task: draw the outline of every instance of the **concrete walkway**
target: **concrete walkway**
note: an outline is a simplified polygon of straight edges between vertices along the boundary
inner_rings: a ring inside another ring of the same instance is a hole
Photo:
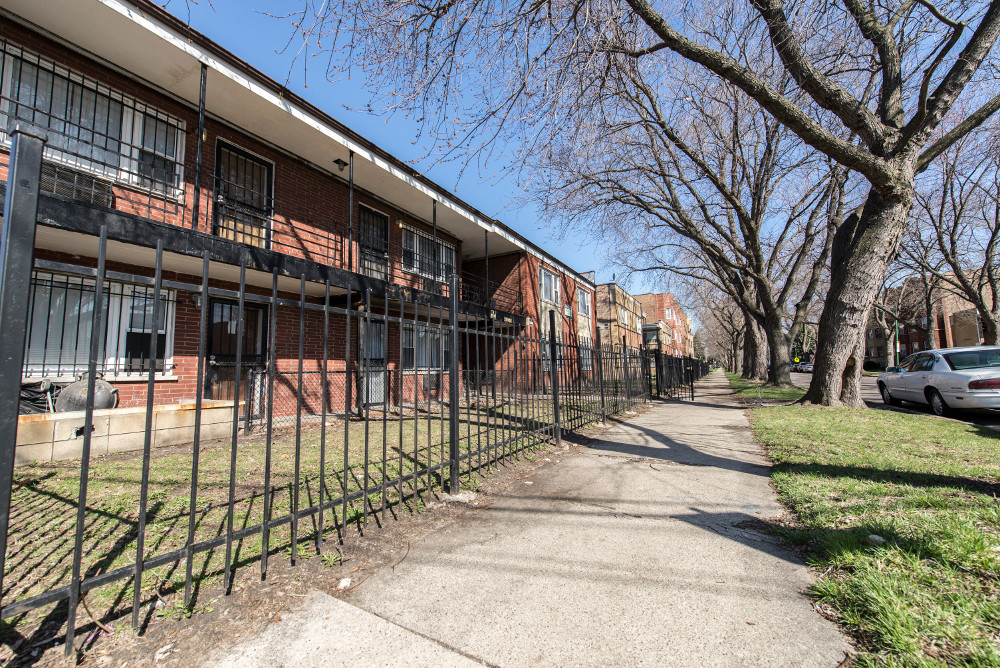
[[[420,650],[431,652],[426,662],[445,666],[438,649],[452,650],[452,665],[467,665],[469,659],[500,666],[836,666],[850,647],[834,625],[815,612],[803,591],[812,580],[801,560],[762,530],[761,518],[777,517],[782,511],[769,484],[767,465],[753,439],[742,410],[729,401],[725,377],[718,372],[699,383],[696,402],[658,402],[648,412],[606,432],[601,440],[573,449],[559,461],[543,467],[489,507],[425,538],[395,570],[380,570],[345,600],[387,622],[395,631],[414,634],[413,652],[391,657],[380,646],[358,655],[360,637],[345,657],[364,665],[422,665]]]

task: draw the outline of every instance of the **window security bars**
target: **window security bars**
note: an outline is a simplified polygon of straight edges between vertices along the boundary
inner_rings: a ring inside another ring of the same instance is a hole
[[[161,219],[178,214],[184,208],[184,124],[176,118],[2,39],[0,48],[0,126],[4,131],[12,121],[25,121],[45,130],[48,134],[41,190],[107,207],[115,206]],[[0,143],[9,144],[9,137],[0,131]]]
[[[432,279],[436,277],[438,281],[445,281],[455,270],[455,250],[452,245],[442,241],[435,242],[433,236],[409,227],[403,227],[402,231],[403,245],[403,259],[402,264],[403,270],[419,274]]]
[[[87,371],[88,358],[93,332],[91,322],[95,304],[95,284],[93,279],[40,271],[32,273],[23,375],[27,379],[46,378],[65,381],[74,379]],[[103,326],[98,338],[99,354],[96,369],[108,379],[125,378],[142,374],[150,369],[152,331],[156,330],[161,337],[161,352],[156,362],[156,373],[164,373],[172,368],[174,294],[164,290],[160,296],[161,306],[154,326],[152,290],[146,286],[110,281],[103,291]]]

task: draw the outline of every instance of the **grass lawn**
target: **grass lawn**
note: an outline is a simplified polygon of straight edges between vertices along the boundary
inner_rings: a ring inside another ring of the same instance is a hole
[[[807,546],[812,563],[822,574],[810,593],[836,610],[844,626],[858,638],[863,650],[856,660],[860,666],[1000,666],[1000,453],[1000,433],[987,428],[924,416],[877,410],[856,410],[801,406],[755,408],[751,413],[754,432],[775,463],[772,480],[783,502],[799,515],[800,527],[785,530],[789,539]]]
[[[784,388],[764,387],[762,383],[754,382],[741,378],[739,374],[725,372],[731,386],[738,395],[745,398],[756,399],[764,401],[791,402],[796,401],[804,395],[806,390],[798,387]]]
[[[326,445],[322,481],[325,501],[367,490],[368,505],[358,500],[343,507],[340,503],[324,514],[323,539],[337,541],[338,527],[357,524],[388,507],[388,517],[420,511],[427,492],[441,489],[448,469],[427,473],[427,468],[447,464],[449,435],[448,409],[437,406],[415,418],[411,411],[372,414],[369,424],[353,419],[346,428],[343,420],[329,418],[325,430]],[[193,538],[197,543],[227,534],[231,483],[233,491],[233,530],[258,526],[264,521],[264,499],[270,503],[272,520],[319,503],[322,424],[314,421],[304,425],[297,446],[294,428],[275,429],[270,455],[270,479],[265,486],[266,440],[263,431],[240,437],[236,451],[235,476],[230,480],[232,450],[228,441],[204,442],[200,451]],[[70,583],[80,479],[80,461],[18,465],[15,470],[3,599],[7,604]],[[139,498],[142,476],[141,451],[92,458],[83,536],[82,573],[89,578],[134,565],[138,548]],[[475,488],[494,460],[545,444],[545,434],[538,431],[552,420],[552,401],[541,395],[526,401],[495,400],[459,413],[460,450],[472,457],[461,466],[463,486]],[[145,559],[183,548],[188,538],[193,454],[190,445],[153,450],[150,460],[147,515],[143,551]],[[219,595],[226,554],[224,546],[197,553],[193,560],[193,580],[198,606]],[[142,602],[149,603],[158,596],[175,603],[185,584],[184,561],[147,570],[143,582]],[[86,599],[96,616],[110,618],[131,608],[132,580],[122,579],[90,591]],[[264,537],[258,531],[234,542],[231,562],[235,567],[259,569]],[[580,397],[563,401],[563,421],[579,426],[598,417],[600,404]],[[299,519],[297,559],[314,555],[319,528],[315,514]],[[268,553],[291,557],[290,525],[286,523],[271,529]],[[29,627],[53,612],[46,606],[0,624],[0,637],[10,628]],[[419,477],[398,484],[399,476],[410,476],[420,470]],[[500,444],[498,450],[481,454],[475,451]],[[64,615],[49,620],[57,626],[64,620]],[[383,479],[388,485],[383,499],[381,487]]]

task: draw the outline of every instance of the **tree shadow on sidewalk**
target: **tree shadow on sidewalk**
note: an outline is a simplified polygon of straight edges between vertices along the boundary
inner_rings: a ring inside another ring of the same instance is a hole
[[[712,467],[759,476],[770,476],[770,465],[710,454],[690,445],[671,438],[662,432],[632,422],[627,424],[628,428],[639,432],[643,435],[645,443],[634,443],[623,440],[600,438],[589,440],[582,439],[570,434],[564,435],[564,440],[582,445],[592,450],[610,452],[625,455],[661,460],[683,465]],[[731,445],[731,439],[725,431],[720,429],[719,442],[711,446],[725,448]]]

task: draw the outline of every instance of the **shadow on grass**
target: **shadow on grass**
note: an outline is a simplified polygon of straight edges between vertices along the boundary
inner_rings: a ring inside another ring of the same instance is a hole
[[[991,497],[1000,495],[1000,482],[961,476],[953,476],[911,471],[852,466],[846,466],[831,464],[781,462],[774,465],[772,471],[777,474],[782,473],[806,476],[819,476],[831,478],[846,478],[877,483],[885,483],[928,488],[952,488],[982,494]],[[995,431],[993,438],[1000,437]]]

